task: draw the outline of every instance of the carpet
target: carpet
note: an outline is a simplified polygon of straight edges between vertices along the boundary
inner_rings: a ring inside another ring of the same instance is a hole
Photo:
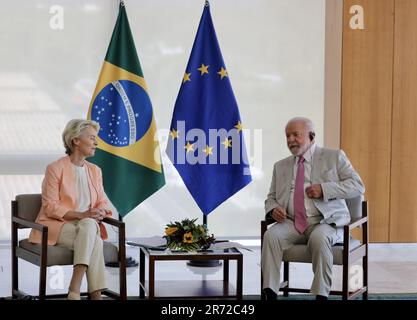
[[[382,293],[380,294],[368,294],[368,300],[417,300],[417,293]],[[281,295],[278,296],[278,300],[286,301],[289,300],[315,300],[315,296],[306,294],[294,294],[289,294],[289,297],[285,297]],[[243,299],[246,300],[260,300],[260,295],[245,295]],[[329,300],[342,300],[341,296],[332,295],[334,296],[329,296]],[[362,296],[355,299],[358,300],[362,300]]]

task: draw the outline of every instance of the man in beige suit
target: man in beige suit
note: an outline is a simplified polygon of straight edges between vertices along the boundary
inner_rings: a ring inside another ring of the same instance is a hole
[[[271,217],[277,222],[265,232],[262,257],[263,292],[267,299],[276,299],[280,283],[280,270],[283,252],[295,244],[307,244],[311,254],[314,277],[311,290],[318,300],[327,298],[331,288],[333,259],[332,246],[343,240],[341,227],[349,223],[350,215],[344,199],[352,198],[364,193],[365,189],[361,179],[342,150],[332,150],[316,146],[314,128],[312,121],[306,118],[297,117],[290,120],[287,124],[285,129],[288,147],[293,155],[275,163],[271,185],[265,204],[266,217]]]

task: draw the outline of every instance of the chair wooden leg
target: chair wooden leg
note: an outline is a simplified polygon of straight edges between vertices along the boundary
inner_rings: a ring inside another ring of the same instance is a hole
[[[18,291],[19,290],[18,287],[18,258],[14,256],[12,258],[12,296],[14,299],[15,295],[14,293]]]
[[[342,287],[342,300],[348,300],[349,298],[349,283],[348,285],[349,277],[349,267],[348,263],[346,266],[344,263],[343,268]]]
[[[263,282],[262,267],[261,268],[261,275],[260,288],[260,292],[261,300],[266,300],[266,296],[263,291]],[[262,253],[263,235],[262,237],[263,233],[261,236],[261,251]]]
[[[46,296],[46,275],[47,269],[46,265],[41,265],[40,268],[39,287],[39,300],[44,300]]]
[[[366,291],[362,294],[363,300],[368,300],[368,289],[369,291],[368,282],[368,260],[367,256],[364,256],[362,260],[363,262],[362,266],[363,270],[363,286],[366,287]]]
[[[119,232],[119,271],[120,293],[120,300],[125,300],[127,299],[126,266],[126,257],[125,236],[125,229],[123,224],[123,227],[120,227]]]
[[[266,296],[263,292],[263,281],[262,270],[261,272],[261,289],[260,287],[261,291],[260,289],[261,295],[261,300],[266,300]]]
[[[12,297],[15,298],[15,294],[19,289],[18,290],[19,285],[18,276],[18,258],[16,254],[17,240],[17,228],[13,222],[12,223],[12,255],[11,259],[12,267]]]
[[[43,301],[46,297],[46,292],[47,270],[47,245],[48,247],[47,240],[47,232],[43,232],[42,234],[41,251],[40,266],[39,287],[39,299]]]
[[[289,262],[284,262],[284,266],[283,275],[284,282],[288,283],[287,284],[286,287],[289,288]],[[283,292],[284,297],[288,297],[289,296],[289,292],[288,290],[284,290],[284,294]]]

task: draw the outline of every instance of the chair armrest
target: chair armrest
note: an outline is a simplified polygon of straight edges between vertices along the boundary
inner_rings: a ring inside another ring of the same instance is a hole
[[[266,231],[267,231],[268,225],[272,224],[276,222],[274,219],[270,218],[266,218],[265,220],[261,220],[261,249],[263,246],[263,238]]]
[[[103,222],[114,226],[118,228],[121,228],[125,226],[125,223],[121,221],[117,220],[113,218],[107,217],[106,217],[101,221]]]
[[[40,231],[42,232],[46,232],[48,231],[48,227],[38,223],[27,220],[23,218],[17,217],[12,217],[12,222],[16,223],[22,226],[35,229]]]
[[[267,226],[276,222],[273,218],[266,218],[266,219],[261,221],[261,225],[263,225]]]
[[[368,222],[368,218],[367,216],[365,217],[359,218],[352,221],[346,226],[345,227],[346,231],[349,231],[364,224]]]

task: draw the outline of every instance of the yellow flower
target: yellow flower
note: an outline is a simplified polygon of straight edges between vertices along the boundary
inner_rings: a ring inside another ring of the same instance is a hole
[[[165,233],[168,237],[169,236],[176,232],[179,229],[176,227],[168,227],[165,229]]]
[[[187,232],[189,233],[184,234],[183,238],[183,242],[186,243],[193,243],[193,237],[192,232]]]

